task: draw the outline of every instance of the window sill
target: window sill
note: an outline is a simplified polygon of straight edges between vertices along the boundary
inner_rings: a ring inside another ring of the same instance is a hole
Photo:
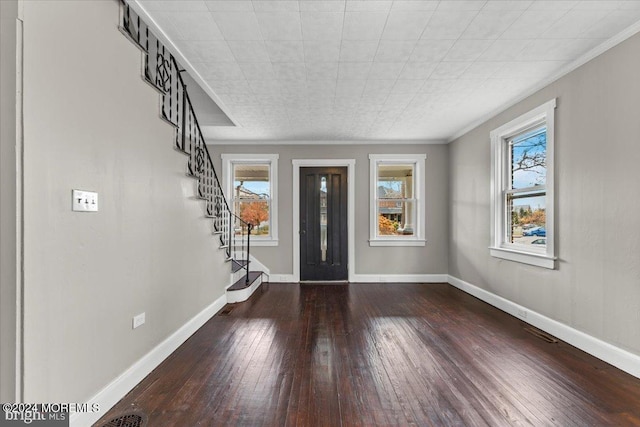
[[[521,251],[510,249],[494,247],[490,247],[490,255],[494,257],[517,262],[549,269],[555,269],[555,264],[556,258],[547,256],[548,255]]]
[[[275,239],[260,239],[253,237],[250,241],[250,245],[253,246],[278,246],[279,244],[279,240]]]
[[[390,247],[394,246],[398,247],[403,246],[409,247],[426,246],[426,240],[422,239],[370,239],[369,244],[371,247],[376,246],[386,246]]]

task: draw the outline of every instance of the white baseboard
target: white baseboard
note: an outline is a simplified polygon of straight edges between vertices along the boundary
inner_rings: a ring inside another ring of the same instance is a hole
[[[350,280],[351,283],[431,283],[448,283],[448,274],[354,274]],[[293,274],[270,274],[270,282],[277,283],[297,283],[298,281]]]
[[[534,311],[453,276],[449,275],[448,282],[453,286],[469,294],[550,334],[640,379],[640,356],[615,346]]]
[[[293,274],[270,274],[269,277],[269,282],[276,283],[296,283],[298,282]]]
[[[220,310],[226,303],[226,295],[223,295],[195,316],[139,360],[103,389],[87,401],[90,405],[96,402],[100,408],[100,412],[73,413],[70,418],[70,427],[82,427],[92,425],[119,401],[195,332]]]
[[[357,283],[448,283],[448,274],[354,274],[352,282]]]

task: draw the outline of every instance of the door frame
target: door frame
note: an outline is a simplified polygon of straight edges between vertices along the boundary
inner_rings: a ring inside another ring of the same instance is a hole
[[[300,238],[299,234],[300,228],[300,167],[347,167],[347,218],[348,234],[347,238],[348,250],[348,281],[353,283],[355,275],[355,214],[354,210],[355,206],[355,159],[292,159],[293,169],[293,276],[294,282],[300,282]]]

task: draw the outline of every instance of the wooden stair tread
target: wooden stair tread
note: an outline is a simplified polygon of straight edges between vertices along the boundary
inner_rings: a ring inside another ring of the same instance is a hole
[[[249,281],[250,282],[246,283],[246,275],[244,275],[230,287],[227,289],[228,291],[241,290],[245,289],[251,286],[263,273],[262,271],[249,271]]]

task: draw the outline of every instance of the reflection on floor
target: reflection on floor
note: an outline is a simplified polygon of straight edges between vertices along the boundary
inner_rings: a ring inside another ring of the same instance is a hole
[[[640,425],[640,380],[561,342],[550,343],[526,331],[524,323],[446,284],[365,284],[321,285],[268,284],[247,302],[226,306],[95,425],[132,409],[147,414],[150,426],[357,426],[434,425],[505,426],[520,425],[601,426]]]

